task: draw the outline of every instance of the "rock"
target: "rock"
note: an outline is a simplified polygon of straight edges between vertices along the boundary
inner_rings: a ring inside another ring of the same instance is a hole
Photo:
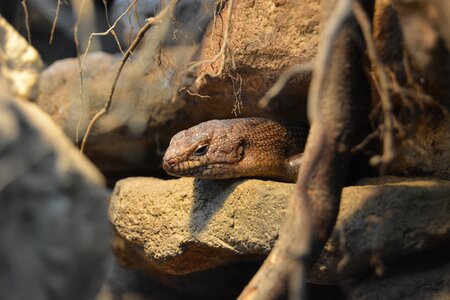
[[[411,144],[411,140],[404,140],[399,143],[398,150],[398,156],[389,168],[389,173],[405,176],[409,176],[414,175],[439,177],[443,179],[450,180],[450,119],[448,116],[441,119],[437,118],[432,122],[427,124],[426,123],[418,124],[414,134],[414,139]]]
[[[278,1],[262,1],[246,0],[233,2],[233,9],[230,21],[228,17],[228,5],[221,11],[220,18],[216,18],[216,22],[211,22],[209,29],[205,35],[199,60],[209,62],[201,65],[197,72],[197,76],[203,73],[217,74],[222,62],[225,67],[219,76],[206,77],[205,80],[196,83],[199,94],[209,96],[208,101],[217,103],[224,102],[228,104],[228,110],[243,116],[252,115],[269,116],[274,115],[280,118],[292,121],[302,121],[306,120],[305,108],[311,73],[300,74],[291,79],[281,92],[270,104],[266,109],[261,109],[258,105],[259,100],[274,83],[280,74],[287,68],[295,64],[307,63],[313,60],[317,52],[321,16],[320,9],[320,1],[316,0],[298,1],[294,0]],[[220,52],[222,45],[226,42],[225,55],[214,61],[210,61]],[[227,42],[223,40],[228,27],[229,34]]]
[[[110,205],[109,216],[119,236],[123,238],[123,243],[115,242],[116,252],[122,262],[131,267],[162,271],[169,274],[180,275],[203,270],[246,258],[250,260],[261,260],[270,250],[277,237],[278,227],[282,220],[286,203],[292,188],[290,184],[273,182],[267,186],[256,180],[245,181],[239,180],[208,181],[194,180],[187,178],[165,181],[152,178],[130,178],[119,181],[116,185]]]
[[[328,268],[339,264],[340,269],[339,276],[344,279],[354,277],[359,277],[367,271],[376,269],[382,263],[395,261],[414,254],[423,253],[447,245],[450,238],[450,187],[450,181],[426,178],[409,179],[394,177],[384,177],[364,180],[357,186],[344,188],[343,192],[338,220],[331,243],[326,246],[325,257],[334,257],[329,261],[319,262],[316,267],[324,272],[317,273],[314,281],[319,282],[323,281],[328,282],[337,281],[333,271]],[[333,277],[320,278],[328,272]]]
[[[368,300],[383,299],[409,299],[413,300],[430,299],[442,300],[449,299],[450,291],[450,264],[447,257],[449,249],[442,253],[431,253],[427,255],[427,261],[422,261],[419,259],[411,259],[407,262],[387,270],[385,276],[373,276],[357,283],[352,288],[348,299]],[[439,257],[442,259],[435,259]]]
[[[128,174],[146,174],[160,170],[160,166],[162,146],[168,144],[171,136],[180,130],[197,122],[197,118],[206,118],[202,113],[190,118],[190,109],[180,110],[186,104],[182,101],[178,101],[174,104],[168,103],[163,90],[154,88],[154,85],[162,85],[161,80],[167,80],[161,73],[152,74],[145,78],[128,76],[123,72],[116,89],[110,113],[99,120],[92,130],[85,150],[86,154],[103,173],[110,177],[122,177]],[[88,54],[83,72],[83,91],[81,99],[80,78],[77,59],[62,60],[52,65],[43,72],[37,104],[45,111],[50,114],[53,119],[76,144],[80,145],[89,120],[104,106],[111,89],[113,78],[117,70],[120,58],[101,52]],[[152,91],[160,92],[160,97],[153,97]],[[182,115],[187,115],[183,120]],[[132,66],[127,70],[133,70]]]
[[[104,186],[104,179],[96,169],[75,149],[57,126],[35,105],[27,102],[14,100],[2,91],[0,95],[0,259],[2,267],[0,271],[0,299],[92,299],[99,289],[103,273],[102,269],[110,241],[110,230],[106,214],[106,201],[108,193]]]
[[[43,67],[43,63],[38,52],[31,46],[28,43],[0,14],[0,78],[2,78],[8,82],[9,88],[16,96],[27,99],[34,99],[37,97],[38,89],[38,84],[40,73]]]
[[[450,65],[450,23],[447,18],[450,14],[450,3],[445,0],[424,1],[410,0],[393,0],[392,5],[398,14],[398,18],[402,33],[404,49],[412,63],[411,63],[421,76],[421,81],[425,83],[426,91],[434,100],[439,102],[450,110],[450,83],[448,80],[450,73],[449,69]]]
[[[144,271],[138,270],[126,270],[117,265],[114,258],[112,256],[108,261],[108,266],[107,277],[97,297],[98,300],[115,300],[119,299],[138,300],[144,300],[148,299],[157,300],[170,300],[185,299],[189,295],[175,291],[168,287],[162,285],[145,275]]]
[[[109,214],[116,231],[115,251],[121,264],[126,267],[160,271],[170,274],[184,274],[212,268],[235,261],[259,260],[269,253],[277,237],[287,203],[293,190],[293,184],[256,180],[239,180],[205,181],[186,178],[165,181],[151,178],[129,178],[118,182],[112,197]],[[440,247],[449,241],[450,223],[448,216],[450,212],[450,182],[436,179],[421,179],[409,180],[393,177],[362,181],[360,186],[348,187],[344,189],[338,222],[333,236],[309,278],[311,282],[323,284],[337,283],[340,275],[344,279],[363,276],[372,269],[373,255],[380,261],[390,261],[409,255]],[[337,266],[345,254],[345,259],[340,263],[341,273],[337,274]],[[338,241],[346,241],[341,247]]]

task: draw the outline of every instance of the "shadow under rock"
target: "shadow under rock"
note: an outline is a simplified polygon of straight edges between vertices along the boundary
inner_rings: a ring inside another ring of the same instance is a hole
[[[117,263],[114,257],[110,257],[107,267],[108,272],[108,276],[97,299],[98,300],[175,300],[183,299],[204,300],[210,299],[225,300],[236,299],[240,292],[260,266],[260,262],[244,263],[236,263],[207,270],[183,275],[170,275],[162,272],[154,271],[133,270],[121,268]]]
[[[192,205],[189,228],[192,234],[198,234],[202,232],[216,213],[220,210],[227,198],[244,179],[211,180],[195,179],[194,184],[194,201]]]
[[[448,195],[448,182],[443,180],[411,179],[392,176],[387,182],[379,182],[375,179],[359,182],[363,186],[379,185],[376,189],[367,192],[367,199],[360,208],[347,217],[347,221],[343,225],[342,230],[346,237],[346,244],[353,246],[343,249],[350,259],[347,263],[339,265],[342,278],[356,278],[362,274],[370,274],[375,271],[370,258],[377,257],[383,265],[393,263],[400,260],[404,257],[408,257],[428,252],[448,244],[449,234],[444,234],[437,228],[443,228],[450,213],[450,195]],[[409,263],[414,264],[414,260]]]

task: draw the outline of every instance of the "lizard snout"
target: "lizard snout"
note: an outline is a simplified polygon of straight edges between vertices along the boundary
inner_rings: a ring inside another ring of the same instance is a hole
[[[169,171],[169,170],[173,170],[175,165],[177,164],[176,159],[168,159],[164,158],[163,160],[163,164],[162,165],[164,170]]]

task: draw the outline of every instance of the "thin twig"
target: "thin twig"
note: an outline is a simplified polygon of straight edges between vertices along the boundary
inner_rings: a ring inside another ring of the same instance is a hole
[[[373,140],[374,140],[379,137],[380,131],[380,129],[378,128],[371,133],[360,143],[351,149],[351,152],[354,153],[363,149]]]
[[[109,18],[108,5],[106,0],[103,0],[103,3],[105,11],[105,16],[107,24],[109,28],[112,27]],[[123,56],[124,52],[121,45],[118,37],[115,31],[113,30],[112,29],[111,34],[114,38],[119,49]],[[120,15],[118,19],[122,18],[121,17]]]
[[[263,109],[267,107],[272,98],[279,94],[288,81],[294,76],[301,73],[311,72],[313,67],[313,63],[311,62],[301,64],[296,64],[291,66],[287,69],[280,75],[275,83],[266,93],[259,101],[258,106]]]
[[[100,117],[108,113],[112,103],[112,97],[113,97],[117,82],[124,66],[131,54],[137,47],[143,39],[146,33],[153,25],[158,23],[170,13],[171,14],[178,0],[172,0],[157,16],[150,18],[146,20],[146,24],[141,28],[133,42],[127,50],[122,59],[120,63],[117,71],[114,78],[112,86],[110,91],[109,96],[104,106],[101,110],[96,113],[89,123],[85,132],[80,149],[80,152],[83,153],[89,135],[94,125]]]
[[[54,35],[54,33],[56,29],[57,22],[59,18],[61,3],[62,5],[61,0],[57,0],[57,5],[55,15],[52,26],[49,42],[49,45],[51,45],[53,41]]]
[[[216,53],[213,59],[200,61],[193,64],[189,67],[188,72],[192,72],[195,68],[203,64],[213,64],[222,57],[223,57],[218,70],[214,73],[206,72],[202,73],[195,81],[197,88],[205,77],[208,76],[212,78],[218,77],[222,72],[224,67],[225,61],[225,51],[228,44],[228,39],[230,27],[231,19],[233,4],[234,0],[228,0],[227,17],[227,22],[223,31],[224,36],[220,51]]]
[[[392,104],[389,97],[389,88],[388,79],[383,66],[378,59],[375,48],[375,45],[371,31],[371,24],[366,14],[361,6],[358,2],[354,2],[352,6],[353,12],[360,26],[366,43],[368,55],[370,59],[372,66],[376,73],[379,84],[379,91],[383,113],[383,153],[381,156],[377,156],[371,159],[371,163],[379,165],[381,174],[384,173],[388,165],[395,157],[396,153],[394,137],[393,113]]]
[[[205,99],[211,99],[211,96],[207,95],[202,95],[198,93],[191,92],[188,88],[184,87],[178,90],[178,92],[184,91],[191,96],[193,96]]]
[[[228,38],[230,26],[233,3],[233,0],[229,0],[228,3],[227,17],[228,16],[226,27],[224,30],[222,30],[224,36],[221,48],[215,55],[212,59],[208,59],[200,61],[191,62],[185,70],[181,71],[177,77],[178,84],[174,86],[178,86],[181,80],[179,79],[187,74],[192,73],[195,69],[201,65],[206,64],[214,64],[221,56],[225,56],[225,52],[228,42]],[[203,73],[195,80],[194,85],[194,89],[198,90],[201,83],[204,77],[208,75],[214,77],[218,77],[222,72],[224,67],[225,61],[225,57],[221,63],[218,72],[214,73]],[[216,27],[216,13],[213,13],[213,19],[211,28],[212,28],[210,36],[210,44],[213,45],[214,31]],[[215,2],[215,6],[214,10],[217,12],[222,10],[224,6],[224,0],[219,0]],[[177,94],[178,88],[174,88],[174,92],[171,99],[171,103],[175,102],[177,98]]]
[[[91,45],[92,38],[95,36],[105,36],[111,33],[114,37],[115,35],[114,28],[115,28],[122,17],[126,15],[136,2],[136,0],[133,0],[133,1],[127,8],[117,19],[113,24],[113,25],[109,27],[106,31],[98,33],[91,33],[89,37],[87,46],[85,52],[84,52],[81,66],[82,70],[85,64],[88,52]],[[120,44],[118,40],[116,40],[118,44],[119,48],[123,55],[125,55]],[[109,20],[108,23],[109,25]]]
[[[27,32],[27,36],[28,42],[31,46],[31,32],[29,24],[29,14],[27,6],[26,0],[22,0],[21,3],[23,7],[24,11],[25,19],[25,24]]]
[[[80,88],[79,92],[80,98],[80,112],[79,117],[77,123],[75,138],[75,141],[78,146],[79,136],[79,129],[81,125],[81,123],[83,112],[83,106],[84,102],[83,91],[84,81],[82,69],[82,64],[80,58],[81,53],[80,52],[80,46],[78,34],[79,27],[81,20],[81,16],[84,8],[85,0],[82,0],[78,10],[76,23],[74,27],[74,41],[76,49],[77,55],[77,60],[79,69],[80,81]]]
[[[240,74],[238,73],[237,72],[236,77],[234,77],[229,73],[228,77],[229,76],[232,82],[234,100],[233,103],[233,107],[232,112],[235,116],[236,117],[241,114],[241,110],[243,106],[242,97],[242,78]]]

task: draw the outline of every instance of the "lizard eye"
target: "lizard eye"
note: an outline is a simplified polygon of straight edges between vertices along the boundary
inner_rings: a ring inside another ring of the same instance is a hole
[[[193,154],[196,156],[203,156],[208,150],[208,145],[204,145],[200,146],[195,150]]]

